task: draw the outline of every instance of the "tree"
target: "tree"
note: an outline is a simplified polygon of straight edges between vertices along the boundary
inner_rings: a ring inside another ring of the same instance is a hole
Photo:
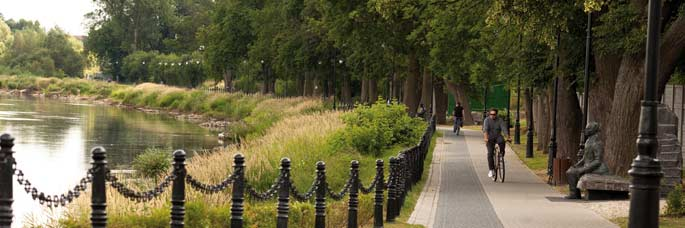
[[[48,51],[50,56],[53,60],[55,67],[63,71],[63,73],[69,76],[78,77],[82,76],[86,60],[84,55],[77,51],[70,40],[71,37],[59,28],[55,27],[48,32],[45,42],[45,47]]]
[[[203,31],[204,43],[206,43],[205,55],[211,75],[224,79],[224,87],[230,90],[232,87],[232,82],[235,72],[243,61],[247,60],[248,49],[249,45],[253,42],[254,38],[250,15],[251,11],[254,10],[254,5],[248,2],[231,0],[218,1],[216,7],[211,16],[212,23]]]
[[[13,38],[12,31],[11,31],[9,26],[5,23],[2,17],[2,15],[0,15],[0,60],[3,56],[8,50],[12,44]]]

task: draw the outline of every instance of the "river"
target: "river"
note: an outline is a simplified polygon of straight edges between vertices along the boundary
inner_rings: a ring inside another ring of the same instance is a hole
[[[173,149],[184,149],[189,152],[201,149],[208,149],[219,145],[215,134],[192,123],[177,120],[171,116],[160,114],[150,114],[82,101],[69,101],[41,98],[0,97],[0,131],[11,134],[15,139],[13,148],[17,166],[38,190],[51,195],[65,193],[74,187],[90,167],[91,157],[90,150],[97,146],[103,146],[107,152],[107,160],[110,167],[125,169],[129,167],[135,156],[150,148],[168,149],[170,156]],[[56,217],[60,214],[59,210],[50,211],[33,199],[14,181],[14,228],[33,220],[42,221]]]

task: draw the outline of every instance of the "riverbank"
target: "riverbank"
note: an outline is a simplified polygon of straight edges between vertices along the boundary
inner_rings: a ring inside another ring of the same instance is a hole
[[[357,159],[360,163],[360,178],[367,187],[375,174],[375,159],[382,159],[386,161],[403,149],[418,142],[419,138],[414,137],[408,138],[404,141],[396,141],[392,145],[384,144],[379,153],[361,152],[344,142],[349,135],[340,132],[368,135],[349,129],[351,119],[366,118],[370,115],[377,116],[364,123],[377,123],[390,120],[384,119],[390,114],[401,114],[405,116],[395,122],[399,123],[412,118],[406,117],[403,106],[399,105],[388,106],[382,104],[374,108],[361,108],[356,116],[328,111],[289,116],[276,123],[261,137],[248,138],[239,145],[232,145],[222,151],[193,157],[188,161],[187,168],[189,174],[200,181],[211,184],[221,182],[231,171],[233,154],[242,153],[246,158],[246,176],[251,185],[259,191],[265,191],[277,177],[280,158],[287,157],[292,160],[291,177],[297,189],[304,191],[309,188],[315,176],[316,163],[323,160],[326,164],[328,182],[334,192],[342,188],[349,176],[350,161]],[[168,191],[152,201],[143,204],[132,202],[116,193],[112,188],[108,188],[108,216],[112,227],[166,227],[169,222],[170,195]],[[223,227],[229,222],[231,193],[230,189],[212,195],[204,194],[188,188],[186,192],[186,226],[191,227]],[[273,200],[263,202],[248,200],[245,205],[244,219],[248,227],[275,227],[276,209]],[[89,203],[89,196],[84,196],[74,203],[59,224],[66,227],[88,227]],[[314,219],[314,206],[311,201],[304,202],[291,202],[290,207],[290,225],[294,227],[312,227]],[[327,227],[344,227],[347,220],[347,199],[341,201],[327,200]],[[360,196],[359,223],[363,226],[371,225],[373,216],[373,194]],[[422,132],[426,125],[418,119],[406,122],[411,129],[406,135],[414,135],[415,131]],[[368,132],[387,126],[385,124],[371,125],[362,124],[356,130]],[[416,197],[410,193],[403,213],[411,211],[411,205],[415,203]],[[153,185],[132,185],[136,189],[143,190]],[[402,126],[393,126],[388,132],[402,128]],[[281,110],[287,112],[299,112],[296,110]],[[291,107],[299,110],[305,106]],[[431,164],[428,159],[425,166]]]
[[[54,78],[23,76],[0,76],[0,90],[9,95],[27,95],[72,100],[89,100],[93,102],[156,114],[163,113],[171,115],[178,119],[187,120],[214,131],[224,132],[225,137],[236,140],[247,137],[254,137],[260,135],[275,122],[287,116],[324,110],[322,102],[317,99],[299,97],[295,98],[275,98],[268,95],[236,93],[210,93],[205,91],[167,86],[163,85],[148,83],[133,86],[106,82],[71,78]],[[300,107],[294,110],[289,107]]]

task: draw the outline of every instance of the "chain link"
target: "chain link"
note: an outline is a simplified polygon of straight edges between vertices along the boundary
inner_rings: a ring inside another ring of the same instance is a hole
[[[353,179],[354,178],[350,178],[345,185],[344,185],[342,190],[338,193],[333,192],[331,188],[328,188],[327,190],[330,197],[335,200],[342,200],[349,191],[350,190]]]
[[[114,189],[126,198],[132,201],[139,202],[147,202],[151,200],[164,193],[174,179],[176,179],[176,175],[173,171],[171,175],[167,175],[161,183],[151,190],[140,192],[130,189],[120,182],[116,176],[110,174],[110,170],[107,170],[106,175],[106,179]]]
[[[309,187],[308,191],[303,194],[299,193],[293,181],[291,179],[290,184],[290,192],[291,194],[296,200],[301,201],[305,201],[309,200],[318,188],[318,186],[320,182],[317,177],[313,182],[311,186]]]
[[[283,178],[279,177],[276,181],[276,183],[272,184],[270,188],[266,191],[262,193],[259,192],[252,186],[247,182],[245,183],[248,194],[256,200],[260,201],[264,201],[275,198],[275,195],[280,187],[281,182],[282,184]]]
[[[368,194],[372,192],[378,185],[379,178],[380,177],[376,176],[369,187],[367,188],[364,187],[363,183],[359,182],[360,190],[363,194]]]
[[[230,185],[233,183],[234,179],[233,175],[229,175],[226,179],[222,180],[219,184],[211,185],[205,184],[196,179],[190,175],[186,175],[186,182],[190,184],[190,186],[203,193],[208,194],[214,194],[220,192],[224,190]]]
[[[82,178],[77,185],[70,190],[65,194],[55,195],[49,195],[44,193],[40,191],[36,188],[32,186],[31,182],[26,178],[22,170],[18,169],[15,161],[13,164],[13,174],[16,175],[17,181],[23,188],[27,194],[31,195],[33,200],[38,200],[40,204],[52,208],[63,207],[72,202],[77,198],[87,189],[88,183],[92,183],[92,174],[95,172],[91,169],[88,170],[86,177]]]

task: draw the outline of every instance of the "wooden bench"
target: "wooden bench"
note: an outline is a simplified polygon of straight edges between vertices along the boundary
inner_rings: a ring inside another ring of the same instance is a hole
[[[629,199],[629,190],[630,182],[628,179],[616,176],[610,175],[587,174],[581,177],[577,185],[578,188],[586,192],[585,197],[586,200],[601,200],[624,199]]]

